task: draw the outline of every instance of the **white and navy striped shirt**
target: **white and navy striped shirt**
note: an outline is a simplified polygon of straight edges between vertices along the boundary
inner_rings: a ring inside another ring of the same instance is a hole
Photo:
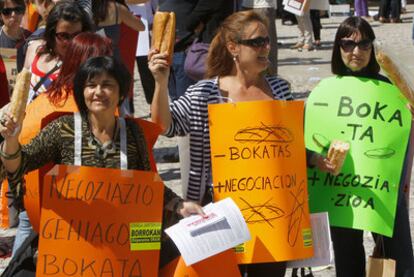
[[[220,102],[221,95],[218,85],[218,79],[203,80],[194,85],[189,87],[184,95],[169,105],[172,116],[172,123],[165,136],[179,136],[190,135],[190,168],[187,192],[187,199],[201,202],[207,187],[212,179],[211,174],[210,140],[208,118],[208,104],[215,104]],[[265,78],[271,88],[274,99],[281,100],[293,100],[288,83],[284,80],[271,76]]]

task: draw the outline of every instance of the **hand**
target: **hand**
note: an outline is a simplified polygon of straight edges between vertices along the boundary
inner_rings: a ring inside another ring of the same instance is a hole
[[[161,82],[168,83],[169,73],[169,64],[167,59],[169,54],[165,53],[159,53],[159,49],[151,49],[148,56],[148,66],[153,75],[156,82]]]
[[[20,133],[20,129],[21,123],[16,122],[14,118],[10,115],[8,113],[4,113],[1,118],[0,121],[0,134],[6,139],[14,137],[18,137]]]
[[[191,215],[197,214],[203,216],[205,216],[205,214],[201,206],[196,203],[189,201],[184,201],[186,202],[182,202],[182,204],[178,210],[178,213],[184,217],[187,217]]]
[[[321,155],[317,154],[315,166],[321,171],[323,172],[327,172],[332,174],[335,172],[336,166],[332,163],[325,157]]]

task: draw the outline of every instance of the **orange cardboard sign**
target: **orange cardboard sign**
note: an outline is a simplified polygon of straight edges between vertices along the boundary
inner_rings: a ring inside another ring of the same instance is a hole
[[[269,262],[308,258],[313,256],[312,238],[308,204],[306,165],[306,159],[303,129],[303,117],[304,103],[297,101],[255,101],[226,104],[218,104],[208,105],[209,116],[214,198],[218,200],[231,197],[239,207],[248,225],[252,238],[251,240],[235,248],[239,263],[252,263]]]
[[[163,193],[164,187],[158,174],[152,172],[57,165],[45,175],[42,202],[41,222],[39,236],[39,251],[36,276],[158,276],[159,251],[161,246],[161,226],[163,206]]]
[[[232,250],[228,250],[223,252],[204,260],[187,267],[182,257],[177,258],[168,264],[163,268],[160,271],[159,277],[183,277],[181,276],[190,277],[212,277],[210,276],[219,277],[234,277],[241,276],[238,267],[236,256]]]

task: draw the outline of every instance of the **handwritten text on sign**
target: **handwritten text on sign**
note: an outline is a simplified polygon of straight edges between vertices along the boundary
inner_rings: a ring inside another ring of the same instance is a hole
[[[248,225],[252,239],[236,249],[239,262],[244,263],[281,261],[311,257],[313,253],[311,235],[307,198],[306,168],[303,132],[303,102],[271,101],[256,101],[231,104],[221,104],[209,105],[209,111],[210,133],[214,195],[216,199],[231,197],[239,207]]]
[[[161,221],[163,202],[163,184],[155,179],[157,175],[151,172],[133,171],[123,171],[116,169],[106,169],[57,165],[45,176],[42,204],[41,222],[37,276],[157,276],[160,244]]]
[[[322,81],[312,92],[307,102],[305,122],[305,136],[307,148],[314,151],[325,155],[331,140],[336,139],[350,142],[351,147],[341,172],[336,176],[320,172],[316,169],[310,169],[308,175],[309,180],[310,206],[312,212],[328,211],[331,225],[373,231],[388,236],[392,236],[398,190],[403,162],[405,155],[411,123],[411,115],[406,106],[406,101],[402,99],[396,87],[386,83],[374,80],[350,77],[334,77]]]

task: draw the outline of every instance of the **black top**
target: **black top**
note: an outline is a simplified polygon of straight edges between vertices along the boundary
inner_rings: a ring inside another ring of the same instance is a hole
[[[205,27],[200,36],[202,41],[206,43],[210,43],[216,33],[218,27],[225,18],[233,12],[234,1],[230,0],[197,0],[199,1],[191,0],[159,0],[159,11],[172,11],[176,13],[176,35],[177,39],[175,47],[175,51],[182,51],[191,43],[194,38],[194,31],[200,23],[204,23]]]
[[[391,81],[386,77],[378,73],[371,73],[364,70],[364,69],[360,71],[354,72],[349,69],[347,69],[347,74],[343,75],[346,76],[350,76],[366,78],[373,79],[389,83],[391,83]]]

